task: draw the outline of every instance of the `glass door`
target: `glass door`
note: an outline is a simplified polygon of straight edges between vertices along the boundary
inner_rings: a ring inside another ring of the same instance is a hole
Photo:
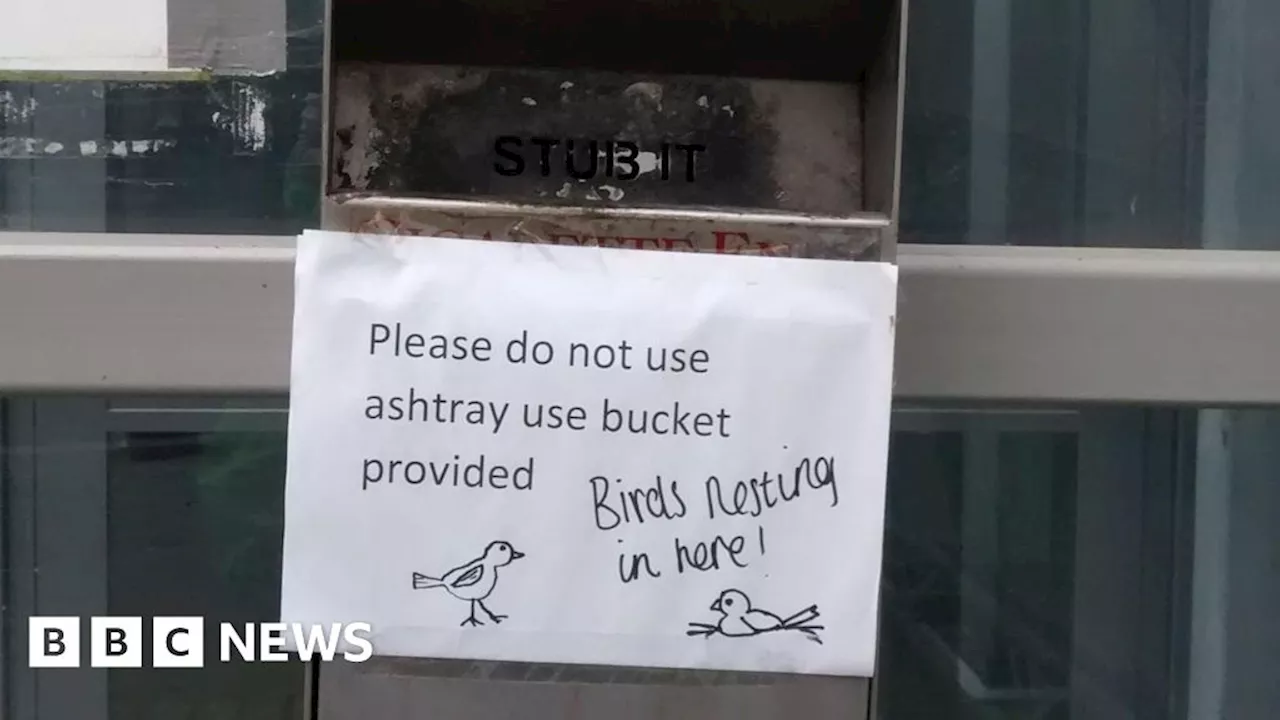
[[[174,720],[295,720],[304,716],[306,667],[300,663],[220,663],[217,624],[278,621],[286,415],[281,402],[223,400],[125,401],[90,398],[13,399],[5,403],[7,432],[5,489],[8,595],[12,602],[10,617],[21,620],[29,615],[142,616],[145,628],[152,616],[205,616],[205,667],[191,670],[150,669],[150,635],[145,631],[144,668],[32,670],[26,667],[26,622],[9,622],[9,716],[21,720]]]

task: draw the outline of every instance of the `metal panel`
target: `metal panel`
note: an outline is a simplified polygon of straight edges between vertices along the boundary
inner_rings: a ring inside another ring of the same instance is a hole
[[[788,213],[744,212],[703,209],[627,207],[590,208],[494,202],[416,198],[357,197],[325,201],[325,228],[355,232],[478,238],[549,244],[613,247],[647,250],[691,251],[854,260],[887,260],[878,241],[891,225],[886,217],[874,215],[823,216]]]
[[[1280,258],[1275,253],[1108,249],[902,246],[899,259],[903,269],[896,375],[897,395],[917,398],[1197,404],[1273,404],[1280,400],[1280,315]]]
[[[454,230],[460,215],[475,236],[554,242],[618,243],[662,250],[673,242],[688,250],[723,252],[716,234],[755,252],[761,246],[775,254],[892,260],[878,240],[893,240],[890,215],[863,211],[870,197],[876,210],[889,210],[896,181],[897,69],[886,70],[870,99],[863,84],[683,75],[345,62],[334,67],[323,227],[431,234]],[[875,144],[878,177],[865,179],[863,146]],[[878,109],[874,134],[863,127],[864,103]],[[648,211],[644,218],[623,215]]]
[[[572,720],[576,718],[608,718],[612,720],[704,720],[717,717],[751,720],[789,717],[862,719],[868,704],[869,681],[850,677],[833,683],[832,678],[776,675],[496,663],[376,660],[360,665],[328,664],[321,669],[319,720],[355,720],[368,717],[391,720],[437,717],[449,720],[488,720],[492,718],[519,718],[531,720]]]
[[[6,391],[42,390],[63,391],[121,389],[208,392],[284,390],[288,384],[292,294],[292,238],[254,238],[239,236],[133,236],[88,233],[71,235],[14,233],[1,235],[0,266],[0,349],[0,388]]]
[[[1052,248],[905,246],[901,247],[901,298],[895,392],[898,398],[1125,402],[1215,405],[1280,404],[1280,257],[1273,253]],[[192,393],[285,392],[288,384],[292,302],[292,239],[263,237],[0,233],[0,307],[23,309],[0,314],[0,389],[9,390],[188,392]]]
[[[885,48],[865,74],[864,111],[864,210],[888,216],[892,221],[891,228],[881,235],[881,258],[895,261],[900,217],[903,130],[906,91],[905,74],[910,0],[900,0],[895,5],[889,28],[897,28],[885,41]]]
[[[322,227],[434,233],[460,224],[422,203],[468,201],[467,226],[485,229],[517,220],[513,209],[538,216],[536,223],[492,231],[518,239],[630,245],[659,249],[670,239],[689,250],[724,252],[714,235],[731,235],[751,252],[893,261],[901,137],[905,3],[901,0],[813,0],[791,5],[702,0],[691,3],[645,2],[633,7],[576,0],[546,8],[470,0],[454,1],[449,9],[487,29],[480,40],[445,29],[416,5],[385,0],[331,0],[332,24],[326,62],[326,180]],[[694,223],[672,211],[650,227],[611,215],[618,209],[685,210],[716,215],[710,223]],[[673,41],[660,53],[618,52],[617,35],[606,28]],[[863,224],[841,247],[833,231],[849,219]],[[404,23],[413,27],[413,41],[389,41]],[[552,10],[564,21],[550,26],[540,19]],[[369,200],[379,202],[377,217],[369,217]],[[510,206],[486,215],[483,206]],[[525,212],[536,204],[548,213]]]
[[[597,0],[438,0],[428,3],[393,0],[333,0],[334,10],[328,32],[334,39],[332,54],[339,62],[368,61],[395,64],[429,63],[510,67],[585,68],[640,73],[687,74],[845,81],[860,74],[882,49],[878,43],[890,17],[893,0],[790,0],[784,3],[755,0],[640,0],[632,2],[601,2]]]
[[[362,64],[338,65],[333,97],[336,144],[330,167],[330,192],[368,192],[554,203],[732,207],[828,214],[854,213],[863,206],[861,99],[857,84],[534,69]]]

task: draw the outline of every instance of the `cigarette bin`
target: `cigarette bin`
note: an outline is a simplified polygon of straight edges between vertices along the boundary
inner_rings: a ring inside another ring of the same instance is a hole
[[[756,254],[893,262],[896,242],[906,0],[437,0],[330,0],[327,44],[322,222],[325,229],[679,251]],[[342,720],[370,717],[667,718],[868,717],[871,692],[868,680],[446,661],[378,660],[358,666],[325,665],[318,677],[319,717]]]
[[[896,225],[902,89],[900,62],[904,9],[898,0],[646,0],[635,2],[452,0],[428,4],[396,0],[332,0],[328,48],[323,219],[325,228],[415,234],[459,235],[539,242],[892,261]]]

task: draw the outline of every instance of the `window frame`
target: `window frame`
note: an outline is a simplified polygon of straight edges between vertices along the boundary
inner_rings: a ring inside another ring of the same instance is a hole
[[[901,244],[897,249],[900,291],[894,401],[941,406],[976,402],[986,405],[1169,404],[1218,407],[1280,404],[1280,383],[1270,365],[1280,354],[1280,254],[1272,252]],[[278,396],[289,392],[294,238],[273,236],[167,235],[0,232],[0,307],[16,309],[0,315],[0,395],[83,393],[95,396],[167,396],[103,406],[103,412],[163,426],[190,411],[173,396],[263,396],[261,408],[236,411],[273,425],[279,418]],[[318,702],[320,691],[342,685],[337,677],[318,682],[314,664],[304,680],[308,702]],[[27,681],[18,675],[6,690],[16,699]],[[877,684],[872,679],[870,717],[877,717]]]
[[[1280,404],[1280,312],[1280,254],[1264,251],[1241,251],[916,245],[904,244],[897,249],[901,273],[894,399],[920,401],[1176,404],[1225,407]],[[0,390],[9,394],[38,392],[224,394],[288,393],[290,361],[294,241],[292,237],[0,232],[0,307],[17,309],[0,315]]]

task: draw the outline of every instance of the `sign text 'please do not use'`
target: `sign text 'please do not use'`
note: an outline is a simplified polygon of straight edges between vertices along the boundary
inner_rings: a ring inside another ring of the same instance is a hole
[[[897,268],[881,263],[724,256],[445,239],[308,232],[300,238],[297,266],[282,603],[282,620],[313,623],[368,621],[375,652],[383,655],[869,676],[873,670],[882,545]]]

